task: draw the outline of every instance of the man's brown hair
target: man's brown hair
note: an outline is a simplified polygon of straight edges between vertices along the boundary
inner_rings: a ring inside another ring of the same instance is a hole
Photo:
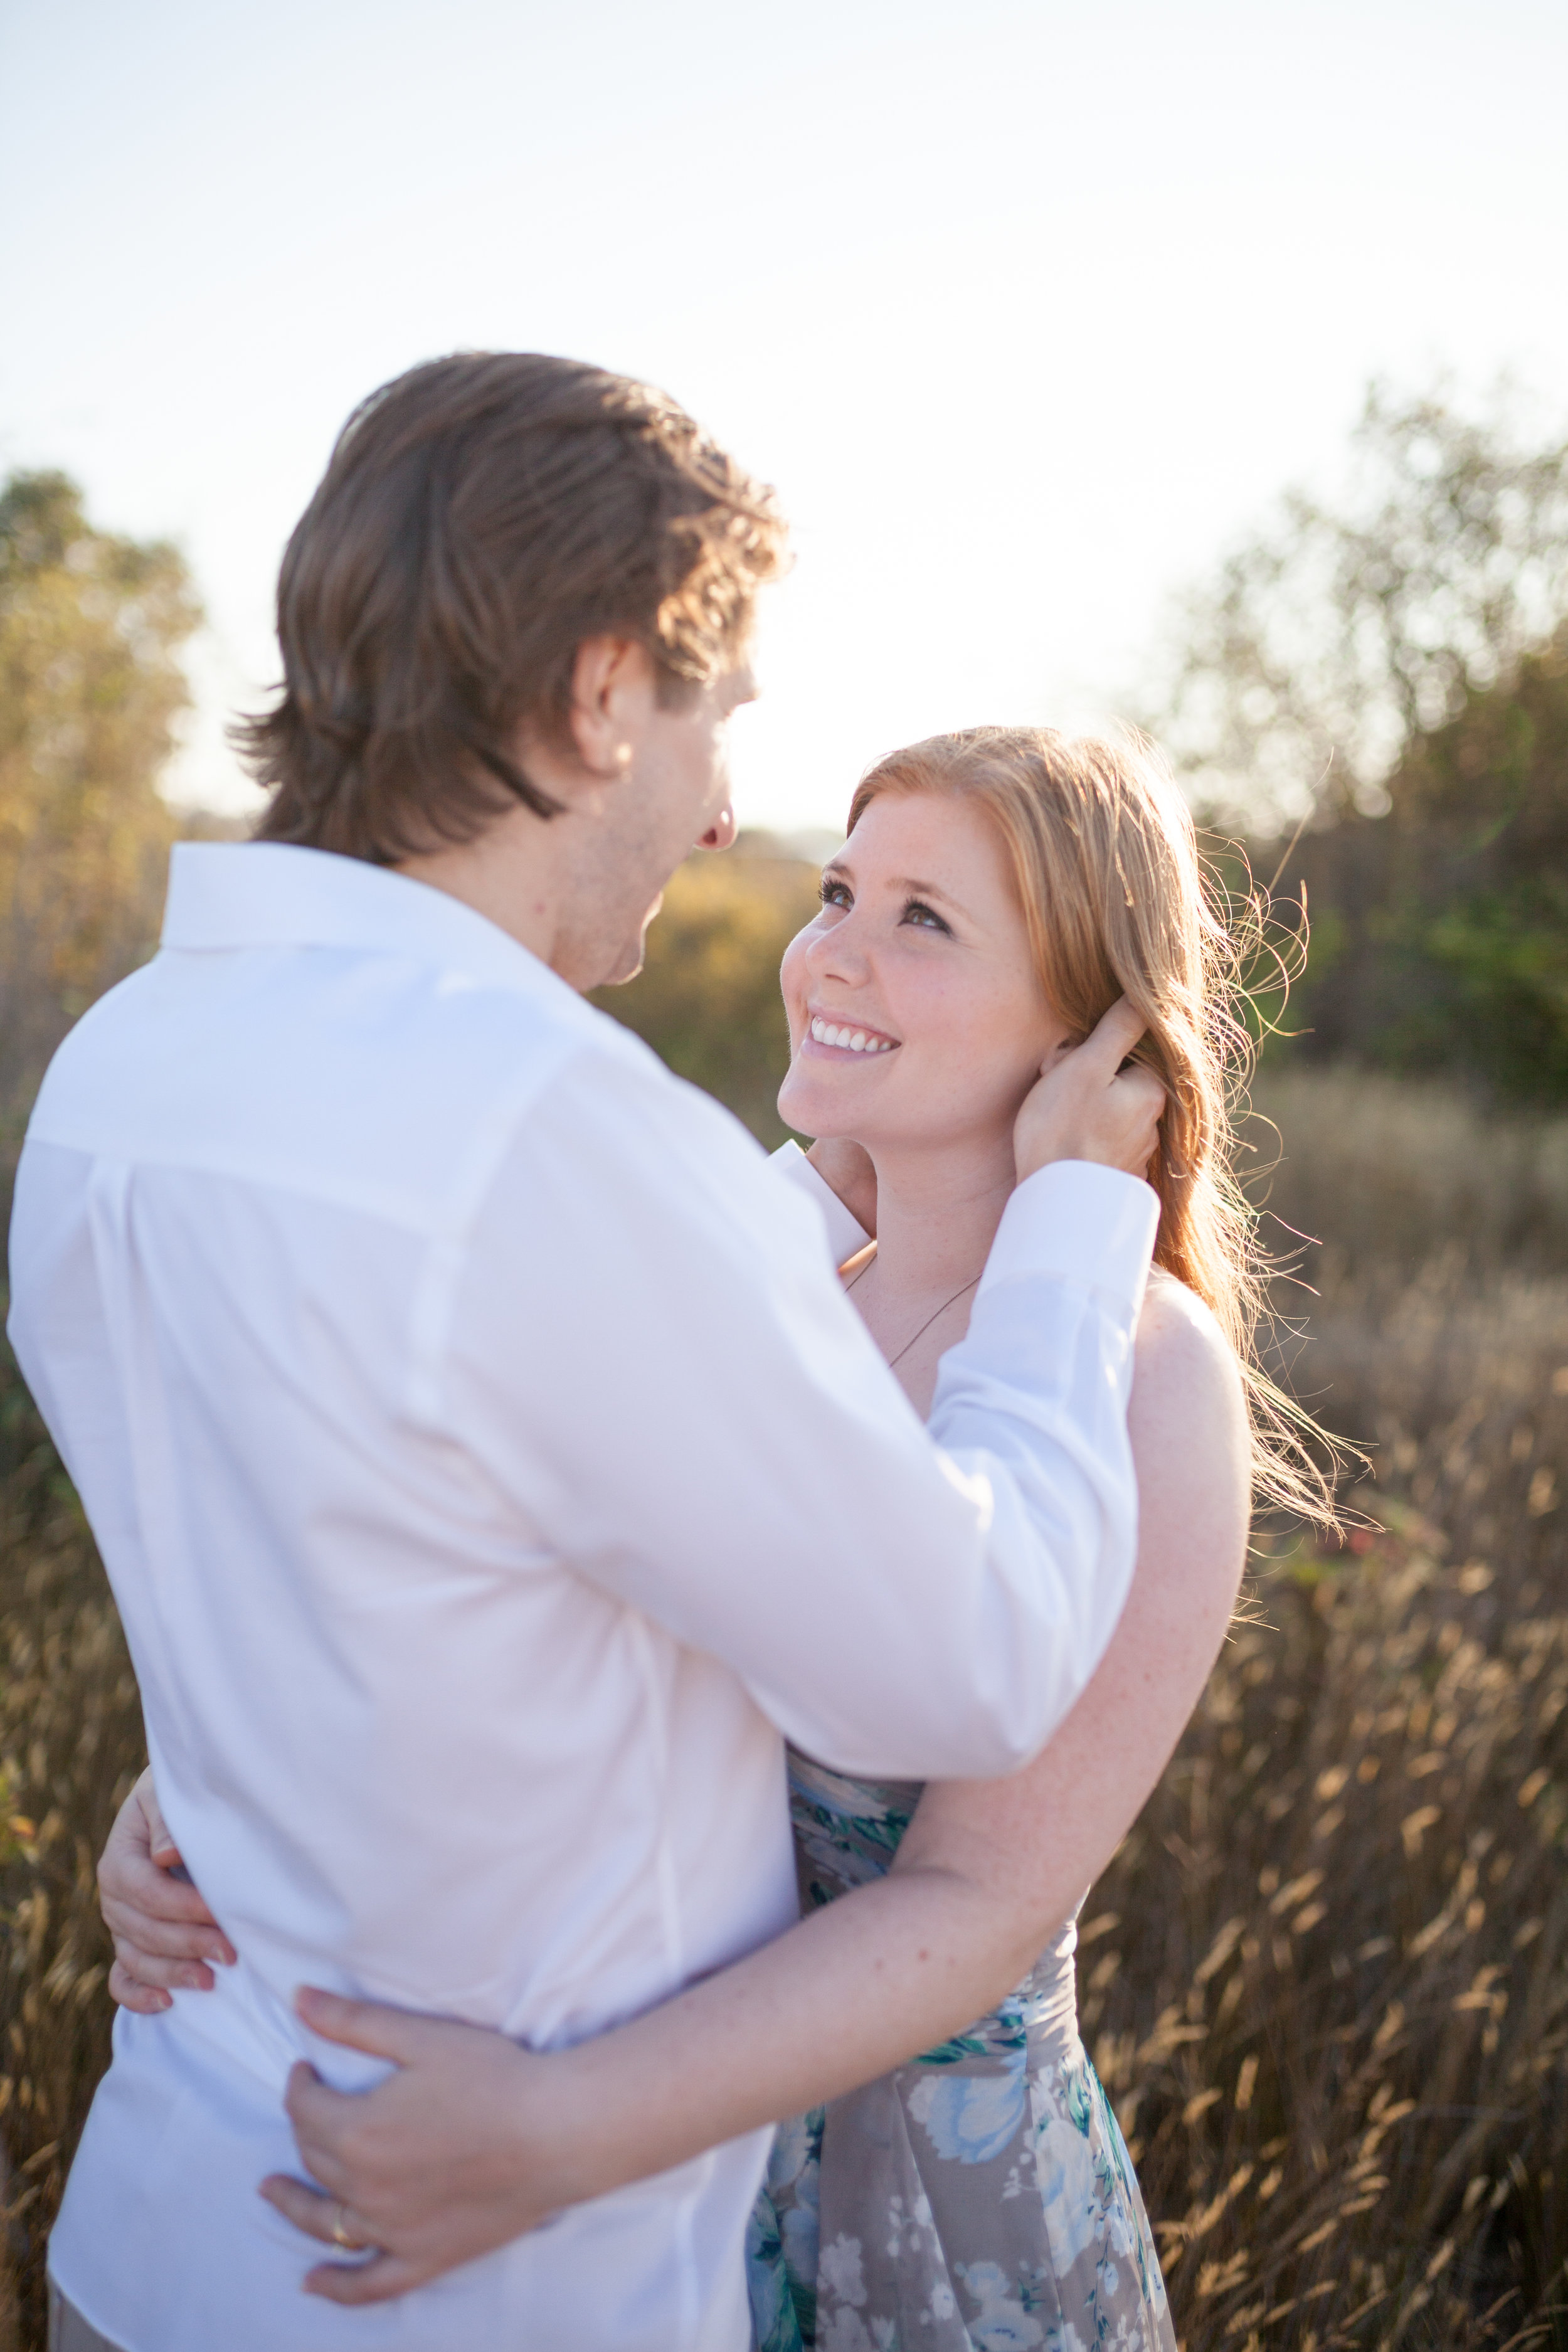
[[[274,793],[258,835],[387,863],[475,835],[517,801],[546,819],[560,809],[519,764],[519,729],[569,753],[572,686],[577,647],[595,634],[624,635],[647,650],[665,701],[677,702],[729,667],[743,649],[758,586],[783,568],[784,530],[772,492],[750,479],[673,401],[652,388],[582,363],[540,354],[472,353],[421,364],[374,394],[353,414],[284,555],[277,599],[284,686],[273,709],[237,727],[235,739],[253,774]]]

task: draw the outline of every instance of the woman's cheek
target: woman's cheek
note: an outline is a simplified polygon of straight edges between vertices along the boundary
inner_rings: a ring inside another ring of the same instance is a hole
[[[780,982],[790,1033],[792,1055],[798,1047],[805,1026],[809,979],[806,964],[806,948],[810,929],[797,934],[785,950],[780,967]]]

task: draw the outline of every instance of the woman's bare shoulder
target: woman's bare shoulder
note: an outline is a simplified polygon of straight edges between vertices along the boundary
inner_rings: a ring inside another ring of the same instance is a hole
[[[1196,1343],[1215,1347],[1227,1356],[1232,1353],[1214,1313],[1194,1290],[1175,1276],[1157,1265],[1151,1269],[1137,1328],[1136,1341],[1140,1349],[1172,1344],[1176,1334],[1190,1333]]]
[[[1134,1389],[1174,1397],[1188,1383],[1196,1383],[1198,1393],[1212,1399],[1227,1391],[1239,1398],[1242,1384],[1235,1351],[1212,1310],[1190,1286],[1157,1266],[1151,1273],[1134,1338]]]
[[[1173,1611],[1187,1623],[1201,1650],[1212,1636],[1215,1646],[1232,1607],[1244,1559],[1251,1487],[1251,1442],[1245,1391],[1236,1353],[1213,1312],[1187,1286],[1165,1275],[1151,1282],[1137,1335],[1128,1423],[1140,1492],[1141,1525],[1138,1578],[1145,1606],[1160,1620],[1162,1643],[1177,1639],[1168,1621]],[[1201,1660],[1206,1673],[1212,1649]]]

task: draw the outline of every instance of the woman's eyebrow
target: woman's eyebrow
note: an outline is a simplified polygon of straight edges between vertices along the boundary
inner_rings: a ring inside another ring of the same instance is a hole
[[[895,877],[889,886],[894,889],[921,899],[932,898],[942,900],[960,914],[967,917],[968,911],[962,901],[942,886],[914,877]]]

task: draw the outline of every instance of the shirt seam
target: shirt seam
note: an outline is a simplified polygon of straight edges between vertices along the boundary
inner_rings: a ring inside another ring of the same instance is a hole
[[[155,1169],[214,1177],[252,1189],[346,1209],[422,1237],[429,1236],[437,1221],[416,1201],[395,1191],[339,1180],[314,1165],[286,1160],[265,1165],[200,1147],[174,1151],[152,1149],[117,1150],[68,1132],[49,1131],[49,1120],[36,1121],[27,1137],[28,1144],[71,1152],[92,1167],[104,1166],[129,1170]]]

